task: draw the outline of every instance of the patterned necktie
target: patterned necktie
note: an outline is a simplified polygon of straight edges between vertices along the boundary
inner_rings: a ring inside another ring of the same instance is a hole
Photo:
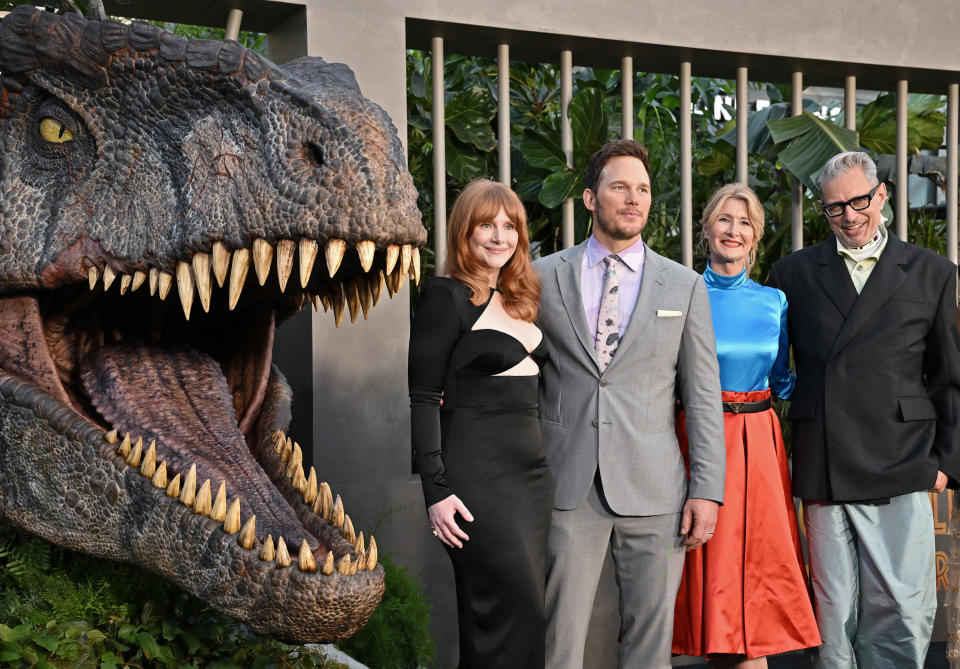
[[[619,318],[618,281],[616,273],[616,268],[621,259],[615,254],[611,254],[604,259],[605,267],[599,309],[597,330],[595,340],[595,347],[601,371],[605,370],[609,364],[617,348],[619,341]]]

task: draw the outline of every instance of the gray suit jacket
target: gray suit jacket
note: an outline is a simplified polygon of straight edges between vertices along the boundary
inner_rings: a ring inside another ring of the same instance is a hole
[[[687,496],[723,502],[725,450],[718,366],[708,294],[702,276],[647,249],[641,287],[631,320],[611,363],[601,375],[593,344],[594,334],[588,327],[580,289],[581,264],[586,242],[535,262],[543,286],[538,322],[550,347],[550,359],[543,370],[540,389],[540,420],[546,454],[556,482],[554,508],[565,510],[577,508],[585,501],[598,467],[606,500],[614,512],[622,515],[645,516],[679,512]],[[679,396],[684,404],[690,445],[690,471],[689,486],[675,431],[675,400]]]

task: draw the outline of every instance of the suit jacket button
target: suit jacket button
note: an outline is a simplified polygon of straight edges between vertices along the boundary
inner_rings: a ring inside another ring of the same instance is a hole
[[[608,385],[608,381],[604,379],[605,380],[601,380],[599,384],[601,388],[602,387],[606,387]]]
[[[593,427],[598,427],[598,424],[599,426],[598,420],[594,419],[592,422]]]

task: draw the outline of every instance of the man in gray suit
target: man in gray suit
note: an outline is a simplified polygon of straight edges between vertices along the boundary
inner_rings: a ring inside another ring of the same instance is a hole
[[[540,413],[544,446],[556,483],[553,517],[550,529],[546,605],[548,619],[547,668],[582,668],[585,642],[596,589],[608,546],[612,551],[620,593],[621,635],[619,667],[669,667],[674,603],[681,576],[685,549],[698,547],[711,537],[724,490],[724,447],[721,391],[707,289],[700,275],[658,255],[644,245],[641,236],[652,201],[647,151],[630,139],[608,143],[589,160],[583,202],[593,215],[593,232],[586,242],[535,262],[543,284],[539,320],[552,355],[542,373]],[[677,397],[684,403],[689,439],[689,484],[674,428]]]

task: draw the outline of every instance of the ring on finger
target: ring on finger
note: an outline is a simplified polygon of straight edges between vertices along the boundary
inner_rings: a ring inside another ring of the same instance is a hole
[[[431,527],[432,534],[436,537],[439,537],[439,534],[437,529],[435,528],[437,527]]]

